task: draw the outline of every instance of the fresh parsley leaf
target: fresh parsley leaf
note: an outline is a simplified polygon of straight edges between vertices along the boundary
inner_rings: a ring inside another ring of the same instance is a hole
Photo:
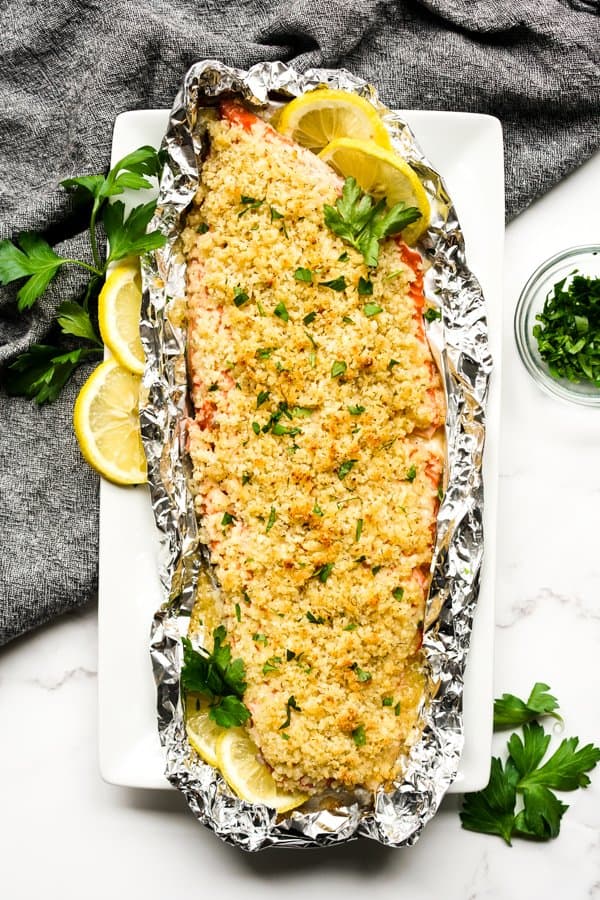
[[[396,366],[400,364],[399,361],[396,360],[392,358],[389,362],[387,367],[389,371],[393,371],[391,370]]]
[[[523,809],[515,816],[514,827],[515,834],[545,840],[553,839],[559,835],[561,818],[568,808],[551,791],[544,787],[537,785],[523,789]]]
[[[430,323],[436,320],[441,320],[441,312],[438,308],[434,307],[429,307],[423,314],[426,321]]]
[[[366,744],[366,734],[364,725],[361,724],[352,730],[351,735],[356,747],[358,748]]]
[[[411,465],[407,471],[405,476],[406,480],[412,483],[415,480],[417,472],[415,465]]]
[[[278,656],[272,656],[265,662],[263,666],[262,671],[264,675],[274,672],[277,672],[282,662],[282,658]]]
[[[511,694],[503,694],[501,698],[494,701],[494,729],[498,730],[516,727],[546,715],[552,716],[562,722],[561,716],[556,712],[558,708],[558,702],[555,697],[548,693],[550,689],[548,685],[538,682],[534,686],[526,703]]]
[[[356,416],[360,415],[365,411],[365,407],[360,405],[353,405],[348,407],[349,411],[351,415]]]
[[[231,514],[229,512],[225,512],[223,516],[221,521],[221,525],[225,527],[234,523],[236,518]]]
[[[31,307],[43,293],[60,268],[67,260],[56,254],[45,240],[33,232],[24,232],[17,239],[18,247],[9,240],[0,240],[0,284],[7,284],[24,277],[28,279],[17,291],[18,310],[22,311]]]
[[[297,406],[293,406],[290,411],[293,417],[298,418],[306,418],[312,415],[313,409],[307,407]]]
[[[254,642],[262,644],[266,646],[268,642],[268,641],[267,637],[263,634],[258,632],[253,634],[252,639]]]
[[[362,254],[367,266],[374,267],[378,264],[379,242],[388,235],[396,234],[421,217],[420,211],[414,207],[407,208],[404,203],[399,203],[387,210],[385,200],[374,201],[369,195],[362,193],[355,179],[351,177],[345,180],[341,198],[336,201],[335,207],[324,205],[324,219],[327,227]]]
[[[289,313],[284,303],[281,300],[277,305],[274,310],[274,315],[278,317],[287,323],[289,320]]]
[[[340,276],[336,278],[328,281],[319,282],[320,285],[328,288],[334,291],[339,292],[344,291],[347,286],[344,276]]]
[[[194,649],[189,639],[185,637],[182,640],[184,650],[181,674],[181,684],[184,692],[202,693],[211,699],[210,717],[220,725],[227,727],[242,725],[251,716],[246,706],[241,702],[246,688],[244,663],[241,659],[231,660],[231,648],[224,642],[226,630],[221,626],[213,631],[213,649],[212,654],[202,648],[198,650]]]
[[[366,279],[361,276],[358,283],[358,296],[369,296],[373,294],[373,285],[371,280]]]
[[[123,193],[125,189],[133,190],[148,189],[153,185],[147,178],[159,177],[162,166],[159,153],[153,147],[146,145],[135,150],[118,161],[106,177],[99,175],[83,176],[66,179],[60,183],[65,189],[88,193],[98,201],[103,201],[109,197]]]
[[[310,610],[306,614],[306,618],[311,624],[315,624],[319,625],[324,624],[325,620],[322,616],[315,616]]]
[[[466,794],[460,816],[462,827],[468,830],[500,836],[510,846],[514,828],[514,813],[516,802],[516,789],[514,781],[503,768],[503,764],[499,758],[493,758],[489,783],[484,790]]]
[[[103,212],[103,222],[109,243],[110,252],[106,263],[118,260],[130,255],[138,255],[164,246],[167,237],[159,231],[146,232],[147,227],[154,213],[156,204],[155,200],[133,208],[125,219],[125,206],[121,200],[105,206]]]
[[[394,705],[394,701],[393,696],[384,696],[382,699],[382,706],[385,707],[391,707]]]
[[[375,303],[366,303],[363,307],[363,311],[365,316],[370,318],[382,313],[384,308]]]
[[[260,425],[258,422],[254,421],[252,423],[252,427],[254,434],[258,436],[259,435],[261,430]]]
[[[239,219],[251,210],[256,210],[260,208],[265,202],[265,198],[261,199],[257,199],[248,196],[242,195],[240,201],[244,208],[238,215]]]
[[[303,324],[307,326],[313,322],[317,315],[315,311],[312,311],[303,317]]]
[[[196,229],[196,232],[201,235],[206,233],[209,231],[209,227],[207,223],[203,222],[198,225]]]
[[[404,593],[404,589],[401,587],[395,587],[392,591],[392,595],[397,601],[401,601],[403,599]]]
[[[75,301],[63,301],[59,306],[57,312],[57,320],[63,333],[88,340],[100,346],[103,345],[93,325],[88,311]]]
[[[271,222],[278,220],[284,219],[284,215],[275,208],[272,206],[270,206],[270,214]]]
[[[521,777],[519,783],[519,788],[527,788],[533,785],[542,785],[548,788],[563,791],[569,791],[589,785],[590,779],[586,773],[594,768],[600,760],[600,749],[591,744],[586,745],[578,750],[579,739],[575,737],[563,740],[555,752],[541,767],[534,770],[530,766],[522,774],[516,761]],[[527,749],[529,739],[526,731],[543,727],[532,723],[524,726],[524,738],[523,747]],[[509,748],[513,759],[515,746],[511,746],[509,741]]]
[[[91,356],[100,352],[99,348],[80,348],[65,352],[54,346],[34,344],[26,352],[18,356],[6,369],[4,375],[5,388],[9,394],[25,396],[33,400],[39,405],[49,402],[54,402],[63,388],[79,365]]]
[[[345,361],[341,360],[337,360],[332,364],[331,373],[331,377],[335,378],[340,376],[344,374],[347,369],[347,365]]]
[[[307,268],[300,267],[295,270],[294,275],[295,280],[306,283],[311,284],[313,278],[313,274],[311,270]]]
[[[352,469],[358,460],[354,459],[350,459],[343,462],[340,466],[337,471],[338,478],[343,481],[345,478]]]
[[[372,674],[362,669],[357,663],[352,663],[351,668],[355,673],[359,682],[362,683],[366,683],[372,680]]]

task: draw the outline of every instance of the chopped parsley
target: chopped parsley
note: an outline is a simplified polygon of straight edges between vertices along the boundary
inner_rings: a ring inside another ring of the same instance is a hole
[[[366,745],[366,737],[364,725],[361,724],[352,730],[351,735],[354,742],[357,748]]]
[[[267,638],[264,634],[260,633],[254,633],[252,637],[252,640],[257,643],[259,643],[266,646],[268,642]]]
[[[359,296],[369,296],[373,294],[373,284],[370,279],[366,279],[361,276],[358,283],[358,292]]]
[[[317,315],[316,311],[311,311],[311,312],[304,316],[303,319],[303,323],[307,326],[313,322]]]
[[[208,232],[209,228],[208,224],[204,222],[202,223],[201,223],[197,226],[196,231],[199,234],[204,234]]]
[[[317,569],[314,574],[322,584],[325,584],[331,574],[334,567],[334,563],[327,563]]]
[[[315,616],[310,610],[306,614],[306,618],[310,623],[319,625],[324,624],[325,620],[322,616]]]
[[[553,285],[553,292],[548,294],[541,312],[536,315],[537,324],[532,327],[540,355],[547,364],[552,378],[565,378],[574,383],[589,382],[600,387],[600,277],[586,277],[575,273],[573,279],[564,278]]]
[[[291,661],[296,657],[296,653],[292,650],[286,649],[286,661]]]
[[[381,565],[376,565],[371,568],[371,570],[373,575],[375,575],[384,567]]]
[[[286,703],[286,718],[283,724],[279,726],[279,730],[282,730],[290,726],[291,721],[291,711],[301,712],[301,709],[296,702],[295,698],[292,694],[288,699]]]
[[[214,383],[210,385],[208,389],[208,392],[214,392],[218,390],[219,388],[218,384],[216,383]]]
[[[382,699],[382,706],[385,707],[392,707],[394,703],[394,700],[392,696],[384,696]]]
[[[375,303],[366,303],[363,308],[363,311],[366,317],[373,317],[379,314],[383,311],[382,307]]]
[[[269,391],[260,391],[257,396],[256,407],[257,409],[269,399],[270,393]]]
[[[274,310],[274,315],[278,317],[287,323],[289,320],[289,314],[287,309],[284,303],[281,300],[277,305]]]
[[[265,662],[263,666],[262,671],[264,675],[274,672],[278,671],[280,666],[282,662],[282,658],[278,656],[272,656]]]
[[[357,521],[356,525],[355,538],[355,542],[359,541],[362,533],[363,525],[363,520],[364,519],[360,518]]]
[[[241,195],[240,201],[244,208],[239,214],[238,212],[238,217],[241,217],[251,210],[256,210],[262,206],[265,202],[265,198],[259,200],[249,196]]]
[[[341,480],[344,480],[348,474],[353,468],[357,461],[356,459],[351,459],[343,462],[340,466],[337,471],[338,478]]]
[[[435,307],[429,307],[423,314],[426,321],[430,323],[436,320],[441,320],[441,311]]]
[[[231,514],[229,512],[225,512],[221,521],[221,525],[223,526],[227,526],[233,524],[235,521],[235,517]]]
[[[315,502],[312,512],[316,515],[322,518],[324,514],[322,510],[319,506],[317,502]]]
[[[345,290],[347,286],[344,276],[339,276],[334,279],[327,281],[319,282],[320,286],[323,286],[337,292],[340,292]]]
[[[345,361],[341,360],[337,360],[332,364],[331,373],[331,377],[335,378],[340,376],[344,374],[347,369],[347,365]]]
[[[344,626],[343,630],[346,631],[350,632],[356,630],[357,626],[358,627],[356,623],[352,622]]]
[[[397,702],[394,707],[394,712],[395,716],[399,716],[401,712],[401,703]]]
[[[312,414],[313,410],[311,408],[299,406],[295,406],[290,409],[292,416],[299,418],[304,418],[308,417]]]
[[[359,667],[357,663],[353,663],[350,667],[354,672],[356,674],[357,678],[360,683],[366,683],[372,680],[372,675],[368,672]]]
[[[392,591],[392,596],[393,596],[395,600],[400,601],[403,599],[404,593],[404,589],[401,587],[395,587]]]
[[[254,421],[252,423],[252,428],[256,436],[260,434],[260,425],[258,422]]]
[[[355,324],[353,319],[349,316],[345,314],[342,318],[342,323],[347,324],[353,325]]]
[[[243,306],[249,299],[249,295],[238,286],[234,290],[234,296],[233,298],[235,306],[239,308]]]
[[[267,348],[257,348],[255,356],[260,359],[266,359],[270,357],[276,348],[274,347]]]
[[[437,491],[437,496],[439,501],[442,502],[444,495],[443,483],[440,480]]]
[[[238,622],[241,622],[241,609],[239,603],[236,602],[234,609],[235,609],[235,616]]]
[[[300,267],[295,270],[294,275],[295,280],[306,283],[311,284],[313,278],[313,274],[311,270],[307,268]]]
[[[417,472],[416,468],[413,464],[407,471],[405,477],[407,481],[412,482],[415,480]]]
[[[270,206],[270,214],[271,222],[278,220],[282,220],[285,216],[275,208],[272,206]]]
[[[347,251],[344,251],[338,258],[339,263],[340,262],[347,262],[349,258],[349,255]]]
[[[274,524],[277,518],[276,508],[272,505],[270,512],[267,523],[266,528],[266,534],[270,531]]]
[[[351,415],[356,416],[360,415],[365,411],[365,407],[360,405],[353,405],[348,407],[349,411]]]

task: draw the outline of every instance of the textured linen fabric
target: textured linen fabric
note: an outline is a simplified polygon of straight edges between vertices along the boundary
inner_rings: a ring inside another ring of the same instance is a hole
[[[105,171],[109,159],[113,120],[122,110],[169,107],[187,68],[206,56],[243,68],[263,60],[285,60],[299,68],[344,66],[378,86],[383,102],[394,107],[459,110],[488,113],[502,120],[506,152],[507,215],[510,219],[598,148],[600,9],[598,0],[294,0],[275,4],[261,0],[170,0],[101,0],[56,0],[52,3],[3,1],[0,43],[0,238],[30,229],[41,232],[60,253],[74,257],[86,252],[85,220],[57,184],[67,176]],[[84,365],[56,403],[40,409],[27,400],[7,397],[0,387],[0,644],[93,598],[97,582],[98,530],[98,478],[81,459],[71,427],[73,400],[90,367]],[[0,288],[0,365],[8,363],[34,342],[52,342],[52,314],[60,301],[80,294],[84,278],[74,273],[62,275],[32,312],[17,314],[14,287]]]

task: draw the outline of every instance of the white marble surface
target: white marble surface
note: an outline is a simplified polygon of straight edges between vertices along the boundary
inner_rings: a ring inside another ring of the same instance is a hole
[[[0,895],[7,900],[97,900],[197,896],[268,898],[331,897],[422,900],[577,900],[600,897],[600,772],[594,773],[591,788],[563,797],[570,805],[557,841],[539,845],[518,841],[509,849],[499,839],[462,831],[458,817],[459,798],[449,798],[413,849],[395,852],[364,841],[327,851],[269,851],[250,856],[224,845],[195,823],[178,794],[112,788],[100,780],[97,763],[96,610],[90,608],[11,644],[0,653],[0,759],[2,816],[0,822]],[[499,502],[495,674],[496,695],[504,691],[526,694],[535,680],[547,680],[562,703],[566,735],[600,743],[599,667],[600,637],[600,412],[567,405],[542,395],[518,360],[512,329],[513,313],[520,288],[538,263],[561,248],[600,239],[600,158],[599,154],[513,222],[507,230],[504,321],[503,404]],[[499,752],[506,738],[495,738]]]

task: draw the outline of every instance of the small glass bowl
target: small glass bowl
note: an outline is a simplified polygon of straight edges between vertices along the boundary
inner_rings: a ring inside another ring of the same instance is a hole
[[[527,282],[520,295],[515,312],[515,335],[518,349],[523,363],[540,388],[550,395],[568,401],[588,406],[600,407],[600,389],[588,382],[575,383],[565,379],[557,379],[552,376],[546,363],[541,357],[538,350],[537,341],[533,334],[533,328],[536,323],[536,315],[542,311],[545,301],[557,282],[576,273],[588,277],[600,277],[600,244],[569,248],[548,259],[537,268]]]

